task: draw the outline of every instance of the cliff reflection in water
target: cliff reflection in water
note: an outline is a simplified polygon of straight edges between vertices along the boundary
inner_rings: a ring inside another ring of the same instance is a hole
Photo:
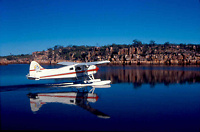
[[[143,84],[151,84],[152,87],[157,84],[159,83],[163,83],[166,85],[178,83],[182,84],[185,83],[200,83],[200,71],[196,71],[180,70],[170,70],[166,69],[162,70],[141,69],[135,68],[126,68],[120,67],[122,68],[109,68],[105,70],[107,71],[99,72],[97,73],[96,77],[100,77],[103,79],[107,79],[111,80],[112,83],[122,83],[124,82],[133,83],[135,89],[136,88],[140,87]]]

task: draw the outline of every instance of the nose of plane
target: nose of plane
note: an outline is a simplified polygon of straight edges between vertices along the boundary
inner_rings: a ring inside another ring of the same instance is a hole
[[[99,69],[96,65],[96,71],[100,70]]]

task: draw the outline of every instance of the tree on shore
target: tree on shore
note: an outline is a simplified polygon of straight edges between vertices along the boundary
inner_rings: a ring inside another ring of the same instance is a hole
[[[134,39],[133,41],[133,45],[137,47],[142,45],[142,42],[140,40]]]
[[[154,40],[150,40],[149,44],[155,46],[155,44],[156,44]]]

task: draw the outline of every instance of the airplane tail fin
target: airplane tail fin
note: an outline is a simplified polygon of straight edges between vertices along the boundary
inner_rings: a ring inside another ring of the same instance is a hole
[[[29,74],[27,76],[28,79],[39,80],[40,78],[38,74],[38,72],[41,72],[39,71],[44,69],[41,65],[40,67],[40,63],[39,65],[36,61],[32,61],[30,65],[29,72]]]

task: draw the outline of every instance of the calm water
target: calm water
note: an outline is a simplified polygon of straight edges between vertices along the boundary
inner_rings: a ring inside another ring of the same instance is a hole
[[[132,67],[128,66],[124,67],[99,67],[100,69],[94,78],[100,78],[104,80],[110,79],[112,83],[110,88],[96,88],[94,92],[95,97],[87,93],[92,87],[87,87],[82,89],[54,87],[45,84],[59,83],[67,81],[65,80],[43,80],[37,81],[25,79],[29,69],[29,65],[9,65],[7,66],[0,66],[0,82],[1,90],[0,94],[1,100],[1,129],[5,130],[83,130],[88,131],[92,130],[99,131],[169,131],[200,131],[200,67],[194,67]],[[43,66],[46,68],[54,68],[57,66]]]

